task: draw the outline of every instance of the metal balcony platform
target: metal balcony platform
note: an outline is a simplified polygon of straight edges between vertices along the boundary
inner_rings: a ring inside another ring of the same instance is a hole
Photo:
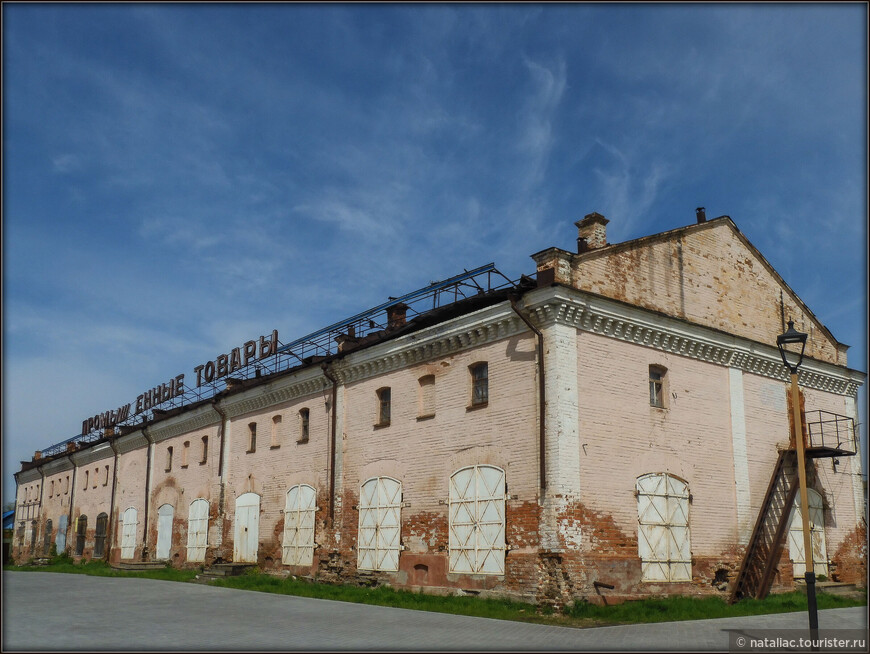
[[[821,410],[806,412],[807,443],[805,451],[807,458],[833,458],[843,456],[854,456],[857,450],[853,419],[852,418]]]

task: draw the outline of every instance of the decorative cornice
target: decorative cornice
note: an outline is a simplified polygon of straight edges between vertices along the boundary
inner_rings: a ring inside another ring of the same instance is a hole
[[[148,433],[156,443],[176,436],[198,430],[204,427],[219,423],[220,416],[211,405],[205,405],[185,414],[160,421],[149,426]]]
[[[72,469],[75,466],[68,456],[64,456],[64,457],[57,459],[51,461],[42,466],[43,471],[47,477],[48,476]]]
[[[301,397],[320,392],[332,386],[320,368],[313,367],[301,371],[294,375],[280,379],[260,387],[256,387],[223,400],[220,404],[228,417],[234,417],[289,401]]]
[[[789,376],[775,347],[675,319],[637,307],[569,288],[559,286],[539,289],[527,294],[524,298],[525,307],[539,326],[544,327],[555,323],[573,326],[578,329],[701,361],[737,368],[750,373],[786,382]],[[866,375],[860,372],[824,362],[805,359],[799,373],[799,383],[804,386],[841,395],[855,396]]]
[[[101,443],[94,446],[69,455],[75,465],[80,466],[110,457],[114,456],[114,452],[108,443]]]
[[[137,449],[148,446],[148,442],[143,432],[141,430],[115,438],[114,444],[119,454],[124,454]]]
[[[34,481],[39,480],[42,476],[39,471],[39,467],[35,467],[27,470],[16,473],[18,485],[28,483]]]
[[[512,310],[506,301],[465,315],[455,319],[397,338],[358,352],[354,352],[334,364],[334,373],[339,382],[343,384],[362,380],[433,359],[451,355],[470,348],[477,347],[509,337],[527,328]]]

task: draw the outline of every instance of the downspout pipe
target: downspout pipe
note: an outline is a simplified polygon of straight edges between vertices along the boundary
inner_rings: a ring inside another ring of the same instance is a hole
[[[335,492],[335,456],[337,432],[337,392],[338,382],[330,370],[328,364],[325,363],[321,365],[324,375],[332,384],[332,388],[331,411],[332,415],[330,436],[328,469],[329,471],[329,481],[328,518],[330,525],[333,525],[335,500],[334,496]]]
[[[220,407],[218,400],[212,400],[211,405],[218,414],[220,418],[218,430],[218,437],[220,441],[218,473],[220,481],[220,490],[218,511],[218,515],[222,517],[224,512],[225,490],[224,459],[225,461],[225,426],[227,419],[226,413]]]
[[[539,470],[540,488],[542,497],[547,488],[546,467],[546,425],[545,418],[546,414],[543,334],[519,308],[517,302],[520,297],[518,294],[511,294],[508,298],[513,310],[536,336],[536,343],[539,387],[538,391],[539,399]]]
[[[114,458],[112,482],[112,489],[110,499],[109,523],[107,531],[106,556],[107,560],[111,560],[111,553],[114,542],[114,530],[116,529],[117,521],[114,514],[117,488],[117,477],[119,457],[119,452],[114,438],[109,442],[114,454]]]
[[[144,508],[144,524],[143,547],[141,556],[143,561],[147,561],[148,549],[148,526],[151,483],[152,454],[154,442],[147,425],[142,430],[148,444],[146,459],[146,478]]]
[[[70,459],[73,465],[72,478],[70,492],[70,499],[67,530],[65,544],[65,551],[70,549],[70,538],[68,538],[70,531],[73,527],[73,514],[75,503],[76,479],[77,467],[79,466],[71,454]]]
[[[41,476],[40,491],[39,503],[37,511],[37,520],[39,525],[41,515],[41,511],[43,504],[45,480],[45,474],[43,469],[43,465],[39,465],[37,469]],[[50,552],[43,552],[44,556],[48,556]],[[35,543],[34,545],[34,553],[36,550]],[[43,543],[44,541],[44,533],[43,535]],[[43,525],[43,529],[45,528]]]

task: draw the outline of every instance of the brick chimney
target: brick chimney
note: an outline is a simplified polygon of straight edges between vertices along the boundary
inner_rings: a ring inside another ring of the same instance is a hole
[[[706,222],[706,215],[704,207],[698,207],[696,210],[696,218],[698,224]]]
[[[388,329],[395,329],[404,326],[406,323],[406,313],[409,306],[401,302],[391,306],[386,309],[388,324]]]
[[[581,221],[574,222],[578,229],[578,253],[607,246],[606,233],[606,226],[610,221],[596,211],[586,215]]]

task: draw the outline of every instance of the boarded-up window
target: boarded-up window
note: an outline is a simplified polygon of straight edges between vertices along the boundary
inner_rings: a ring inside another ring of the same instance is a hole
[[[809,522],[815,575],[829,575],[824,524],[824,512],[822,496],[815,489],[807,488],[810,521]],[[795,579],[803,578],[806,571],[806,564],[801,507],[799,494],[796,499],[792,510],[788,541],[789,551],[789,557],[793,562],[793,574]]]
[[[488,574],[504,575],[505,545],[505,473],[501,468],[485,465],[476,465],[458,470],[450,477],[448,506],[449,520],[449,571],[459,573]]]
[[[658,582],[679,581],[691,581],[691,559],[688,515],[689,511],[689,496],[688,485],[683,481],[666,473],[654,473],[639,477],[636,485],[638,508],[638,549],[642,564],[642,581]]]
[[[418,417],[422,418],[427,417],[435,416],[435,375],[426,375],[419,379]]]
[[[174,507],[169,504],[165,504],[159,507],[158,512],[157,546],[155,555],[158,560],[165,560],[170,558],[172,543],[174,512]]]
[[[68,524],[68,518],[65,514],[60,517],[55,542],[58,554],[66,551],[66,540]]]
[[[121,559],[132,559],[134,556],[136,544],[137,524],[137,509],[130,507],[126,509],[123,515],[121,543]]]
[[[312,486],[303,484],[291,487],[286,494],[282,562],[286,565],[309,566],[313,563],[316,500],[316,491]]]
[[[75,555],[82,556],[85,547],[85,543],[87,527],[87,516],[83,515],[76,520],[76,544]]]
[[[279,436],[279,432],[282,422],[282,415],[275,415],[272,419],[271,427],[270,440],[270,448],[276,448],[280,447]]]
[[[203,562],[205,558],[207,546],[208,520],[209,504],[207,500],[201,498],[193,501],[190,506],[189,511],[188,537],[187,548],[187,560],[190,562]]]
[[[104,556],[105,552],[105,544],[107,531],[108,517],[106,513],[101,513],[97,516],[95,533],[94,558],[100,558]]]
[[[362,484],[360,492],[358,541],[358,568],[370,570],[397,571],[399,561],[401,516],[402,486],[400,482],[388,477],[375,477]]]

